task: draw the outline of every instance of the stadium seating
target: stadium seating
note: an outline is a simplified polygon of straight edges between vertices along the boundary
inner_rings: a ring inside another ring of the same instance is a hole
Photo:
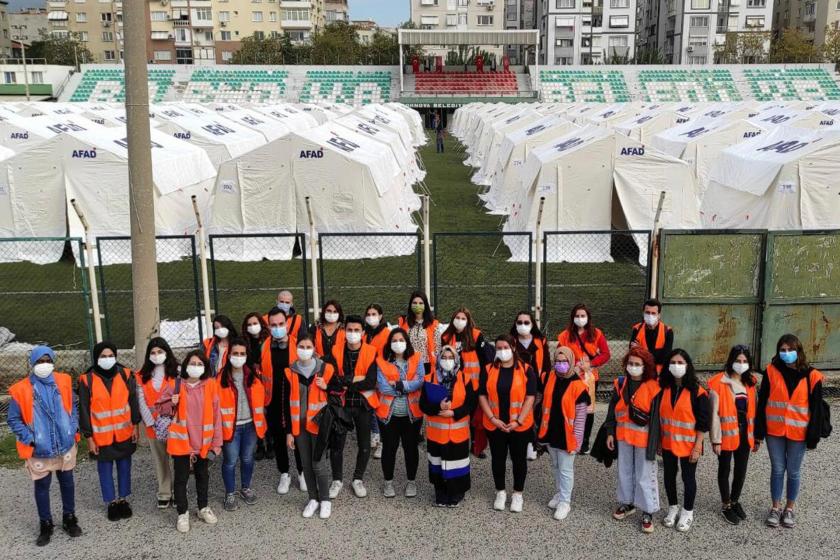
[[[509,72],[496,73],[456,72],[444,72],[442,73],[421,73],[415,74],[415,93],[420,94],[482,94],[487,95],[516,93],[518,89],[516,75]]]
[[[639,70],[638,79],[641,95],[645,101],[654,102],[698,102],[741,101],[742,97],[732,76],[728,69],[698,69],[677,68],[669,69]]]
[[[306,79],[300,94],[300,102],[325,101],[358,105],[391,101],[391,71],[372,71],[310,70],[306,73]]]
[[[275,103],[284,99],[286,95],[286,79],[290,76],[286,70],[221,70],[214,68],[199,68],[194,70],[184,93],[184,101],[199,103]]]
[[[823,68],[776,68],[764,69],[760,67],[744,68],[743,73],[754,99],[760,101],[783,100],[840,100],[840,88],[828,73]]]
[[[125,80],[123,68],[118,67],[111,68],[98,68],[85,70],[81,81],[71,96],[70,101],[79,102],[125,102]],[[148,73],[149,85],[149,100],[156,103],[163,101],[165,96],[173,84],[174,70],[166,69],[149,69]]]
[[[542,70],[540,74],[542,99],[546,102],[626,102],[630,101],[630,94],[624,77],[621,71],[615,70]]]

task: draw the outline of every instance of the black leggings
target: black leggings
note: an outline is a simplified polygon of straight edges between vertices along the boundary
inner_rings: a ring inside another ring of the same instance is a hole
[[[397,454],[400,444],[402,445],[406,466],[406,478],[411,481],[415,480],[419,462],[419,453],[418,446],[421,421],[412,422],[408,416],[398,417],[392,417],[387,424],[379,423],[382,442],[382,455],[381,460],[384,479],[388,481],[393,480]]]
[[[190,455],[173,456],[174,483],[173,486],[175,504],[179,515],[187,513],[188,509],[187,492],[187,485],[190,474]],[[209,474],[208,470],[209,464],[208,459],[203,459],[198,456],[192,466],[192,471],[194,475],[197,495],[197,500],[198,508],[202,509],[208,505]]]
[[[509,452],[512,464],[513,476],[513,492],[523,492],[527,473],[527,444],[533,441],[533,435],[531,430],[520,432],[512,432],[506,433],[499,429],[488,431],[491,456],[491,465],[496,491],[506,490],[506,468],[508,453]]]
[[[681,471],[682,479],[684,487],[684,509],[688,511],[692,511],[694,507],[694,503],[696,495],[696,473],[697,463],[691,463],[688,457],[679,458],[669,451],[663,449],[662,453],[664,469],[664,483],[668,500],[670,506],[678,505],[678,501],[676,481],[677,472]]]
[[[732,502],[738,502],[742,491],[746,475],[751,449],[746,438],[742,438],[739,447],[733,451],[725,451],[721,450],[719,457],[718,482],[722,502],[725,504]],[[730,465],[734,457],[734,469],[731,487],[729,481]]]
[[[290,475],[290,451],[287,446],[286,435],[291,432],[284,428],[280,416],[280,411],[276,408],[269,406],[267,420],[269,435],[275,456],[276,465],[278,470],[281,474],[285,473]],[[303,474],[303,467],[299,452],[295,447],[294,454],[295,463],[299,474]]]

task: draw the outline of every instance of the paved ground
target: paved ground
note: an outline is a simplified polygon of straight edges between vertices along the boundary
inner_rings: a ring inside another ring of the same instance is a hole
[[[580,558],[781,558],[836,558],[840,540],[840,479],[837,468],[840,433],[806,456],[797,529],[769,530],[761,524],[768,505],[769,461],[764,448],[753,458],[742,502],[751,518],[735,528],[726,524],[719,513],[715,457],[709,453],[701,459],[695,523],[690,533],[684,535],[660,526],[661,512],[653,535],[639,533],[639,516],[618,523],[609,516],[615,504],[615,468],[607,469],[588,457],[578,458],[572,514],[564,523],[553,520],[545,503],[553,493],[548,456],[530,464],[523,514],[494,512],[491,506],[493,492],[489,460],[474,462],[473,488],[460,510],[440,510],[430,506],[431,490],[421,463],[419,498],[381,498],[382,473],[379,463],[373,459],[368,478],[369,497],[360,501],[346,489],[335,502],[331,520],[303,519],[299,514],[307,498],[296,489],[283,498],[273,492],[277,477],[272,463],[258,462],[254,485],[260,495],[259,504],[229,514],[221,510],[223,491],[218,465],[211,473],[211,504],[220,518],[217,527],[209,527],[193,518],[193,530],[185,536],[175,532],[175,510],[157,511],[154,506],[154,475],[145,449],[139,452],[134,465],[134,518],[113,524],[106,520],[93,464],[88,461],[77,469],[77,510],[85,536],[72,541],[59,530],[46,550],[34,547],[36,517],[30,482],[22,470],[0,470],[0,550],[4,559],[33,558],[93,559],[116,558],[233,558],[422,558],[557,557]],[[60,512],[58,489],[54,482],[53,503],[55,512]],[[833,404],[833,417],[840,418],[840,403]],[[352,468],[352,459],[344,467]]]

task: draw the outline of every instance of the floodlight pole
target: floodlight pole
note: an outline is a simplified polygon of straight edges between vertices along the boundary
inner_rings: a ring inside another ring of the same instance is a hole
[[[97,282],[93,254],[93,249],[95,245],[90,229],[89,223],[75,199],[71,199],[70,202],[85,230],[85,247],[91,295],[92,310],[95,336],[96,343],[103,341]]]
[[[159,335],[159,304],[158,277],[156,260],[155,215],[150,132],[148,88],[148,75],[146,63],[146,40],[148,29],[145,2],[124,2],[125,64],[126,99],[130,211],[135,363],[140,364],[139,356],[150,338]]]

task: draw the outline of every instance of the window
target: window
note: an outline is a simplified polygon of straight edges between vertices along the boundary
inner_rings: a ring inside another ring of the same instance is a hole
[[[269,12],[269,22],[277,22],[277,12],[271,11],[273,12]]]
[[[449,26],[456,26],[458,21],[458,17],[457,14],[448,14],[446,17],[446,25]]]
[[[172,61],[172,55],[171,51],[154,51],[154,61]]]
[[[193,56],[192,49],[188,48],[182,49],[176,49],[176,62],[179,64],[193,64]]]
[[[78,23],[83,23],[88,21],[86,12],[77,12],[76,15],[75,21]]]
[[[112,13],[110,12],[104,12],[100,14],[101,20],[101,21],[106,22],[111,22],[112,20]]]
[[[469,0],[458,0],[458,6],[461,7],[468,7],[469,3]]]
[[[169,39],[169,33],[166,31],[151,31],[151,39],[154,40],[165,40]]]
[[[9,84],[15,84],[16,82],[16,73],[14,72],[10,72],[6,71],[8,72],[4,72],[4,83]]]
[[[283,12],[282,19],[288,21],[309,21],[310,19],[309,9],[284,9]]]
[[[44,75],[42,71],[35,71],[31,72],[31,83],[36,84],[43,84],[44,82]]]
[[[108,31],[104,31],[103,33],[102,31],[102,41],[105,42],[112,42],[114,41],[114,37],[113,32]]]
[[[610,28],[625,28],[629,27],[629,16],[625,15],[619,16],[610,16],[610,20],[609,25]]]
[[[195,10],[195,19],[205,21],[212,20],[212,10],[209,8],[199,8]]]
[[[113,61],[111,60],[116,60],[115,50],[106,50],[103,52],[103,56],[104,60]]]
[[[628,47],[628,36],[610,36],[608,39],[608,47]]]
[[[468,15],[465,13],[460,13],[462,14],[458,14],[458,25],[461,26],[466,26],[468,23]]]
[[[571,48],[575,45],[573,39],[557,39],[556,42],[556,46],[562,48]]]
[[[265,38],[265,33],[262,31],[255,31],[253,35],[254,39],[259,40],[264,40]]]
[[[494,21],[494,16],[490,15],[479,15],[477,18],[477,26],[489,26],[493,25]]]
[[[690,27],[708,27],[709,23],[709,19],[708,16],[690,16]]]
[[[230,20],[230,12],[228,11],[222,11],[218,12],[218,18],[220,22],[229,22]]]
[[[765,16],[746,16],[745,26],[748,28],[763,28],[765,24]]]
[[[556,0],[556,9],[571,9],[575,8],[575,0]]]
[[[764,8],[766,5],[766,0],[747,0],[747,7],[750,8]]]
[[[253,12],[252,13],[252,22],[262,22],[263,20],[263,12],[259,11],[255,11]]]
[[[449,10],[451,11],[456,9],[456,0],[447,0],[447,10]]]
[[[610,7],[615,9],[616,8],[628,8],[629,6],[629,0],[610,0]]]
[[[706,64],[707,62],[707,57],[705,56],[689,56],[688,59],[688,64],[693,65],[700,64],[698,65]]]
[[[222,51],[221,56],[222,61],[227,62],[231,61],[232,60],[233,52],[229,51]]]
[[[150,20],[153,21],[166,21],[167,19],[167,13],[163,11],[154,11],[150,12]]]
[[[220,34],[220,40],[223,41],[231,41],[231,32],[229,31],[221,31]]]
[[[691,8],[694,10],[710,10],[710,0],[691,0]]]

